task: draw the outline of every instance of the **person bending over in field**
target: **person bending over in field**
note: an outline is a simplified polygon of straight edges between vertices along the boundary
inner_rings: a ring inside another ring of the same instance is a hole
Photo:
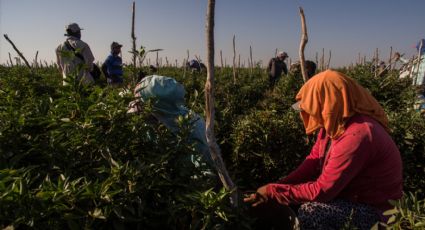
[[[112,86],[121,86],[123,83],[123,67],[122,58],[119,56],[121,52],[121,49],[122,45],[116,42],[112,42],[111,47],[111,52],[102,65],[102,71],[107,79],[107,83]]]
[[[189,68],[193,74],[193,72],[200,72],[201,72],[201,71],[206,69],[206,66],[202,63],[197,60],[192,59],[192,60],[186,63],[187,68]]]
[[[285,52],[278,52],[280,53],[276,57],[271,59],[268,64],[267,68],[267,72],[269,77],[269,86],[270,88],[274,88],[274,87],[279,80],[283,72],[285,75],[289,72],[286,65],[285,60],[288,56],[289,55]]]
[[[300,205],[298,209],[298,218],[301,229],[340,229],[349,222],[358,229],[370,229],[376,222],[385,220],[383,211],[393,208],[388,201],[400,199],[402,195],[402,163],[399,151],[389,134],[388,119],[383,109],[371,94],[354,80],[336,71],[328,70],[316,75],[304,84],[296,96],[297,103],[292,106],[299,111],[307,134],[317,133],[316,142],[310,153],[299,167],[285,177],[275,182],[267,184],[257,189],[256,194],[251,194],[243,200],[252,204],[252,209],[264,224],[275,224],[275,228],[283,218],[279,213],[286,213],[290,205]]]
[[[71,23],[65,27],[67,39],[56,48],[57,63],[61,72],[63,76],[63,85],[67,85],[66,78],[72,75],[76,75],[76,81],[81,82],[86,85],[94,83],[94,80],[91,71],[93,71],[93,67],[94,57],[90,48],[88,44],[81,40],[81,29],[77,23]]]
[[[214,175],[211,170],[213,167],[213,162],[211,158],[205,134],[205,122],[202,117],[186,108],[184,100],[185,92],[183,85],[179,83],[174,79],[169,77],[155,75],[151,75],[143,78],[136,86],[134,90],[134,94],[137,99],[131,102],[130,101],[128,113],[140,112],[142,111],[142,107],[141,103],[147,102],[149,100],[153,100],[152,114],[155,119],[163,124],[174,133],[178,133],[179,131],[178,122],[179,116],[189,116],[191,127],[189,138],[189,140],[199,154],[190,156],[191,160],[194,165],[202,170],[203,174],[210,175]]]

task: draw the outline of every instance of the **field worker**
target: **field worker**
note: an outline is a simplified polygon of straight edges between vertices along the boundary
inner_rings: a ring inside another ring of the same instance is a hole
[[[186,108],[184,100],[185,92],[183,85],[179,83],[174,79],[169,77],[155,75],[151,75],[143,78],[135,87],[134,94],[137,99],[134,101],[130,102],[128,113],[141,112],[141,107],[140,103],[144,103],[150,99],[154,100],[152,111],[152,114],[155,119],[163,124],[174,133],[178,133],[179,131],[178,123],[177,123],[179,116],[185,116],[189,115],[191,126],[189,141],[194,145],[196,150],[199,154],[190,156],[190,161],[197,167],[201,167],[201,170],[206,174],[212,175],[211,170],[213,165],[206,139],[205,132],[205,122],[202,117]]]
[[[81,40],[81,29],[77,23],[71,23],[65,27],[66,31],[65,37],[67,35],[66,41],[60,44],[56,49],[57,63],[61,72],[63,76],[63,85],[67,84],[66,78],[71,75],[75,76],[77,81],[81,81],[85,85],[94,83],[94,80],[90,72],[93,70],[94,57],[88,44]]]
[[[201,72],[202,69],[206,69],[206,66],[202,63],[196,60],[192,59],[192,60],[186,63],[186,66],[193,72]]]
[[[276,58],[271,58],[271,59],[268,64],[267,68],[267,72],[269,77],[269,84],[270,88],[274,88],[275,85],[279,80],[283,72],[285,75],[289,72],[286,65],[285,60],[288,56],[289,55],[285,52],[279,52]]]
[[[328,70],[316,75],[304,84],[296,96],[297,103],[291,106],[300,113],[307,135],[317,133],[317,137],[314,147],[301,165],[287,176],[277,181],[258,188],[257,192],[248,196],[244,201],[251,203],[254,207],[270,207],[288,209],[288,205],[300,205],[298,209],[298,219],[302,229],[341,229],[345,223],[349,222],[358,229],[370,229],[377,221],[386,221],[383,212],[392,208],[388,200],[396,200],[402,197],[402,163],[399,151],[389,134],[388,119],[383,109],[371,94],[354,80],[336,71]]]
[[[122,45],[116,42],[112,42],[111,47],[111,52],[102,65],[102,71],[107,79],[107,83],[112,86],[119,86],[123,84],[123,64],[121,56],[120,57],[121,49]]]
[[[416,62],[412,65],[409,60],[404,59],[397,51],[394,56],[395,61],[401,61],[407,68],[401,71],[400,78],[403,78],[410,75],[412,79],[412,85],[415,87],[416,93],[415,109],[425,115],[425,39],[421,39],[416,45],[416,49],[421,57],[418,64],[417,60],[420,58],[415,58]]]

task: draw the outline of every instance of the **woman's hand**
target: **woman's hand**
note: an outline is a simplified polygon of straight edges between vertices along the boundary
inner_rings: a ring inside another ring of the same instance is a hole
[[[253,204],[252,205],[252,207],[256,207],[256,206],[261,204],[267,202],[268,198],[267,199],[266,191],[267,185],[265,185],[257,189],[256,193],[253,193],[248,196],[249,197],[244,198],[244,202]]]

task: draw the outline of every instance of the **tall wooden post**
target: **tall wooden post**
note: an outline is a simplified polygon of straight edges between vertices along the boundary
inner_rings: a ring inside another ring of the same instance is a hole
[[[233,37],[233,83],[236,84],[236,55],[235,40],[235,34]]]
[[[216,141],[214,131],[214,120],[215,116],[214,99],[214,35],[214,20],[215,0],[208,0],[207,18],[206,27],[207,51],[207,79],[205,85],[205,97],[206,130],[206,137],[209,147],[211,156],[218,172],[218,174],[225,188],[229,190],[233,190],[234,192],[232,195],[232,202],[233,206],[238,207],[238,199],[235,185],[228,174],[221,156],[221,151]]]
[[[133,69],[133,83],[135,83],[137,78],[137,66],[136,62],[137,56],[136,44],[135,27],[135,1],[133,1],[132,8],[132,29],[131,33],[132,43],[132,51],[133,55],[132,59],[134,71]]]
[[[302,33],[299,51],[300,60],[300,64],[302,76],[305,83],[308,79],[308,78],[305,66],[305,62],[304,51],[306,44],[308,41],[307,27],[306,26],[304,11],[303,11],[302,7],[299,7],[299,10],[301,19]]]

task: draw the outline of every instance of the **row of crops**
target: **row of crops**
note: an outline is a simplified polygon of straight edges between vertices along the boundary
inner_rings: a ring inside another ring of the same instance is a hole
[[[21,66],[10,67],[0,66],[0,228],[19,229],[181,229],[249,229],[253,221],[246,214],[244,204],[235,209],[229,202],[229,192],[221,188],[219,181],[212,181],[202,175],[196,167],[181,160],[193,153],[194,149],[188,140],[189,121],[183,117],[180,121],[181,132],[177,135],[166,129],[163,125],[151,122],[151,105],[147,103],[140,115],[127,114],[127,105],[133,99],[131,94],[122,94],[122,89],[99,86],[85,88],[74,84],[65,87],[61,85],[61,76],[55,67],[38,68],[33,73]],[[216,135],[228,171],[240,190],[247,191],[277,179],[294,169],[309,152],[313,139],[305,136],[302,123],[297,113],[289,109],[302,82],[300,75],[291,74],[281,80],[273,91],[268,89],[267,77],[263,69],[239,69],[236,83],[233,82],[232,68],[216,69]],[[381,78],[375,78],[368,65],[340,70],[356,79],[371,92],[384,107],[389,117],[392,130],[391,134],[401,151],[404,165],[404,189],[406,196],[392,212],[393,228],[419,228],[425,224],[425,168],[425,118],[412,109],[415,95],[408,79],[398,79],[395,72]],[[185,86],[187,107],[203,115],[205,73],[192,73],[181,68],[161,68],[157,74],[175,78]],[[131,72],[128,68],[125,77],[130,78]]]

